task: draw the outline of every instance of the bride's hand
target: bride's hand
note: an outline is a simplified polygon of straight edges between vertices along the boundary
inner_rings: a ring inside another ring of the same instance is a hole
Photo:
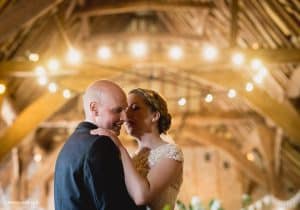
[[[90,131],[90,134],[93,135],[102,135],[109,136],[118,148],[119,148],[123,145],[122,144],[117,135],[112,131],[108,129],[100,128],[96,128],[98,129],[94,129]]]

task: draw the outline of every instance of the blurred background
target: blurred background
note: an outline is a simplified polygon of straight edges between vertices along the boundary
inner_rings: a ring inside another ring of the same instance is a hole
[[[118,0],[0,0],[0,183],[0,209],[38,209],[53,210],[53,172],[57,155],[62,145],[83,117],[81,94],[91,81],[105,78],[115,81],[127,91],[137,87],[154,89],[163,95],[167,101],[173,118],[170,132],[165,138],[180,145],[184,153],[184,182],[178,198],[178,209],[190,206],[194,209],[225,210],[249,209],[278,210],[299,209],[300,195],[300,6],[299,0],[145,0],[136,1]],[[130,151],[134,151],[137,142],[122,132],[121,139]]]

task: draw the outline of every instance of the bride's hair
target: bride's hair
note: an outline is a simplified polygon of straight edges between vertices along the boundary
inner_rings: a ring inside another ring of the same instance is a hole
[[[136,94],[142,97],[145,103],[150,107],[151,111],[155,112],[156,111],[160,113],[160,117],[158,123],[158,129],[160,134],[162,133],[166,133],[166,131],[170,128],[171,124],[171,120],[172,118],[170,114],[168,112],[167,104],[163,97],[161,96],[156,92],[152,90],[139,88],[137,88],[130,91],[129,94]]]

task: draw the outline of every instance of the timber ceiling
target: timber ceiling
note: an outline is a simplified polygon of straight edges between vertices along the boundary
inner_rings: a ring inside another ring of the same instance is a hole
[[[206,0],[129,1],[63,0],[0,0],[0,77],[2,83],[6,85],[6,93],[1,96],[2,110],[0,145],[0,160],[4,158],[15,146],[19,146],[21,152],[39,147],[48,155],[45,159],[45,165],[51,165],[59,147],[70,131],[82,117],[80,94],[91,81],[103,78],[109,78],[121,84],[127,91],[137,86],[156,89],[163,94],[167,100],[173,117],[173,125],[170,133],[179,145],[212,145],[229,153],[240,168],[253,181],[276,194],[281,189],[275,180],[284,176],[282,185],[286,191],[292,192],[300,187],[300,45],[300,2],[296,0]],[[49,93],[47,87],[38,84],[35,70],[37,66],[45,66],[48,81],[56,82],[58,89],[56,93]],[[131,43],[137,40],[147,42],[148,52],[144,57],[133,57],[129,50]],[[71,47],[80,50],[82,57],[82,63],[75,65],[67,64],[64,56]],[[256,58],[261,59],[266,70],[261,83],[255,83],[256,70],[251,69],[251,61]],[[209,44],[215,46],[220,50],[217,59],[212,61],[204,60],[200,50]],[[97,57],[97,48],[102,45],[109,46],[112,52],[112,58],[103,61]],[[231,55],[236,52],[244,53],[246,63],[236,68],[231,61]],[[168,50],[176,45],[182,47],[182,58],[174,59],[168,58]],[[60,69],[52,73],[47,67],[47,62],[51,57],[60,60]],[[61,96],[64,89],[71,90],[71,98],[67,99]],[[39,54],[39,61],[33,62],[28,58],[31,53]],[[227,97],[230,89],[236,90],[237,96],[233,98]],[[254,85],[253,90],[249,92],[244,89],[248,82]],[[179,106],[177,101],[184,97],[187,103],[183,106]],[[206,100],[209,93],[214,97],[209,104]],[[9,118],[3,112],[13,113]]]

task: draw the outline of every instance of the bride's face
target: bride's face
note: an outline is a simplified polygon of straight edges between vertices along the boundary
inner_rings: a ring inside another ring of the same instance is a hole
[[[150,109],[148,105],[147,105],[142,97],[136,94],[132,93],[128,95],[128,108],[126,114],[125,128],[128,134],[129,134],[137,138],[139,138],[144,134],[150,132],[151,132],[153,124],[152,120],[153,118],[153,114]]]

